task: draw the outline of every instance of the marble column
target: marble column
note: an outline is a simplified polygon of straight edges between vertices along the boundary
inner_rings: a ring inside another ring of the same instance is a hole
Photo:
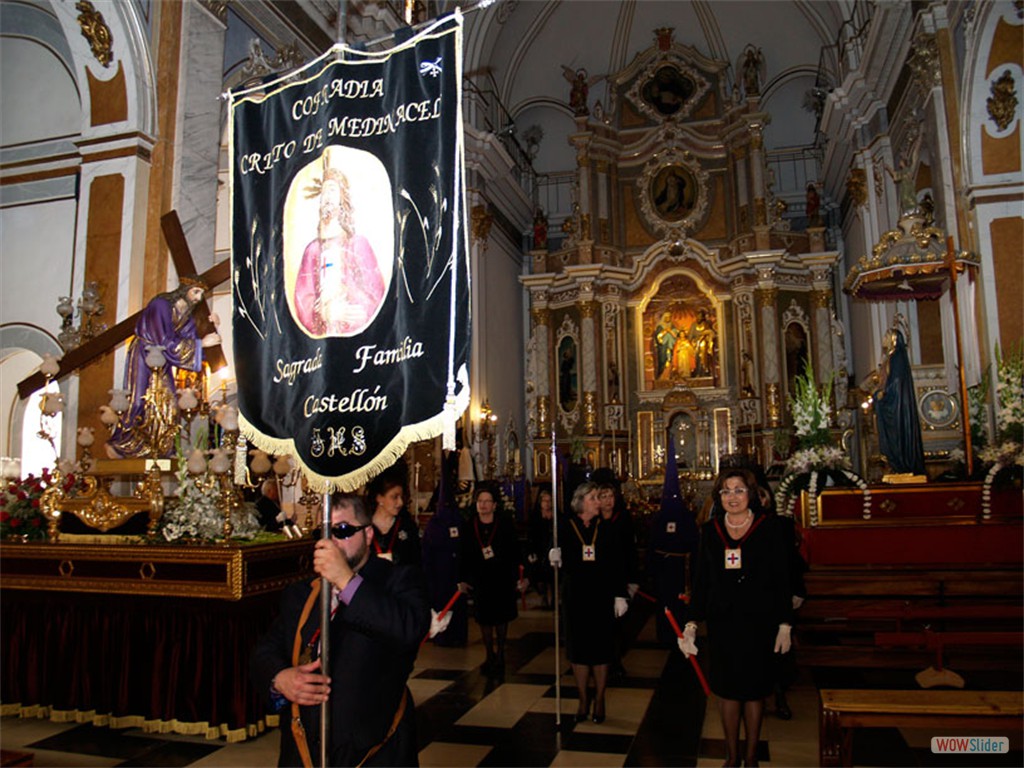
[[[759,298],[762,335],[763,365],[762,376],[767,426],[774,428],[781,426],[783,419],[783,401],[780,383],[779,362],[779,346],[777,316],[778,289],[772,281],[762,279],[759,285]]]
[[[818,289],[815,280],[815,288],[811,293],[811,321],[814,332],[814,356],[815,364],[814,369],[817,375],[818,384],[822,384],[827,381],[829,376],[833,375],[833,353],[831,353],[831,291]]]
[[[740,215],[740,224],[742,228],[747,228],[753,224],[749,214],[750,198],[750,194],[746,163],[747,159],[747,153],[741,150],[742,153],[735,163],[735,172],[738,210]]]
[[[536,369],[533,373],[535,392],[535,422],[536,426],[535,435],[539,438],[546,438],[550,436],[551,424],[551,402],[550,397],[551,385],[550,380],[551,374],[549,337],[550,311],[548,307],[535,305],[530,312],[532,328],[531,333]]]
[[[579,241],[593,241],[593,235],[591,228],[592,216],[591,191],[592,183],[590,177],[592,167],[590,159],[590,146],[592,137],[589,133],[575,136],[571,139],[576,149],[577,155],[577,176],[579,192],[579,197],[578,201],[580,218],[579,223]]]
[[[750,147],[750,166],[753,183],[754,211],[754,225],[767,225],[766,199],[767,193],[765,179],[765,173],[762,128],[758,123],[750,127],[751,136]]]
[[[755,398],[760,390],[757,373],[758,362],[757,345],[755,330],[755,308],[753,289],[747,286],[734,290],[733,297],[738,331],[737,335],[739,350],[739,371],[738,390],[740,398]]]
[[[582,391],[583,395],[584,432],[588,435],[598,434],[597,404],[597,372],[595,316],[598,306],[593,300],[587,299],[578,304],[581,320],[582,373],[583,381]]]

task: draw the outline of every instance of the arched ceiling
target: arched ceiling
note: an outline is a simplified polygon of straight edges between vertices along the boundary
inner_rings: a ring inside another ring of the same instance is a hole
[[[762,108],[773,116],[765,138],[768,149],[812,144],[815,117],[802,106],[805,94],[814,84],[823,47],[835,44],[849,2],[829,0],[500,0],[490,7],[466,15],[465,73],[480,85],[494,88],[513,118],[519,133],[534,123],[541,126],[549,143],[543,144],[535,163],[542,172],[573,167],[571,150],[562,139],[576,129],[568,104],[569,84],[563,76],[563,67],[586,70],[592,78],[621,71],[637,54],[655,44],[655,28],[673,27],[674,41],[694,48],[698,53],[730,64],[730,77],[735,79],[739,60],[747,44],[762,49],[767,72],[762,91]],[[590,87],[589,102],[591,110],[597,100],[607,105],[607,81],[601,80]]]

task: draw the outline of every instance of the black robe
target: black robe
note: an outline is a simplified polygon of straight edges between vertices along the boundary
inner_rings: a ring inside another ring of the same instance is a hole
[[[779,626],[792,620],[790,565],[793,546],[791,529],[787,540],[785,530],[776,516],[758,513],[744,538],[738,541],[732,539],[725,521],[716,516],[702,526],[690,616],[693,621],[707,620],[707,649],[710,660],[710,688],[720,698],[747,701],[763,698],[773,692],[775,679],[774,645]],[[725,568],[727,543],[730,549],[739,549],[741,568],[729,569]]]
[[[495,512],[493,523],[483,525],[476,514],[464,523],[460,534],[461,544],[460,580],[472,585],[471,597],[474,603],[474,617],[478,624],[486,626],[500,625],[514,620],[518,615],[517,607],[519,570],[523,560],[515,524],[508,515]],[[493,557],[485,557],[483,548],[489,546]]]
[[[384,738],[399,707],[420,643],[429,630],[430,612],[419,569],[396,565],[371,556],[359,572],[363,580],[348,606],[341,604],[330,623],[330,670],[331,682],[329,762],[331,766],[354,766]],[[249,665],[256,688],[265,692],[272,711],[271,681],[278,672],[292,665],[292,650],[297,623],[311,588],[311,582],[292,584],[282,595],[281,615],[255,648]],[[371,766],[405,766],[418,764],[414,706],[410,696],[397,731],[366,765]],[[291,703],[285,702],[281,712],[280,766],[301,766],[301,760],[291,732]],[[319,753],[319,706],[302,706],[301,715],[314,763]],[[302,630],[303,645],[307,644],[320,623],[319,598]]]

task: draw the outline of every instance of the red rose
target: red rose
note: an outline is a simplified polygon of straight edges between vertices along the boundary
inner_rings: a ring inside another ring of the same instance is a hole
[[[35,528],[39,528],[41,526],[42,522],[41,518],[37,517],[33,517],[29,522],[30,525]]]
[[[0,523],[4,523],[10,521],[10,514],[5,511],[0,511]]]
[[[20,500],[24,500],[28,498],[28,494],[23,490],[22,489],[18,489],[16,493],[18,499]]]
[[[10,519],[9,523],[11,528],[16,528],[20,527],[21,523],[22,522],[20,518],[15,517]]]
[[[31,501],[31,506],[36,509],[39,508],[40,504],[40,500],[37,498],[33,498]]]

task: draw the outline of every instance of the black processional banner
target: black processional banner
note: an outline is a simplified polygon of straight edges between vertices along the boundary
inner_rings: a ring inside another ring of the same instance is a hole
[[[242,433],[263,450],[297,457],[315,488],[353,490],[391,464],[411,442],[444,433],[453,448],[455,421],[468,404],[469,294],[463,169],[464,163],[461,103],[461,16],[443,20],[385,53],[358,52],[340,46],[290,77],[232,96],[231,131],[233,339]]]

